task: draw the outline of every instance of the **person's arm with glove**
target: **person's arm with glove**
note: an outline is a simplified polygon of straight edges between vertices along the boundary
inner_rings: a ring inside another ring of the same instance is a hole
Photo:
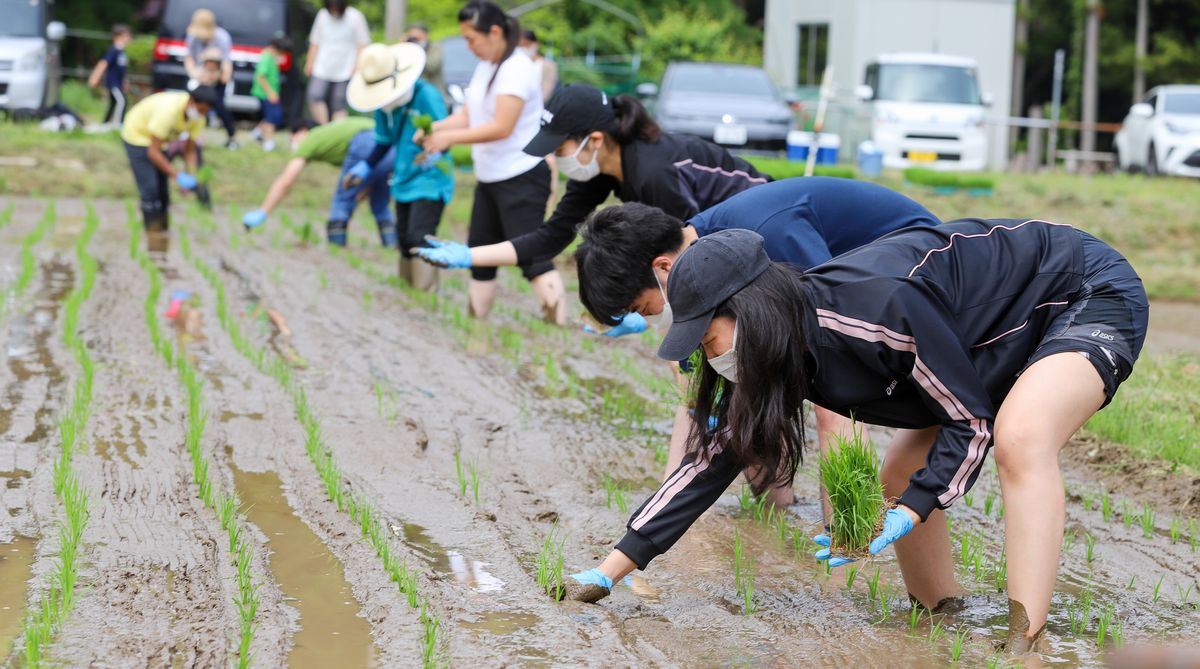
[[[284,170],[272,183],[265,198],[259,208],[250,211],[245,214],[242,221],[246,228],[254,228],[262,225],[271,211],[283,200],[295,183],[306,166],[307,160],[301,157],[294,157],[289,160]]]
[[[343,182],[343,188],[350,189],[360,186],[367,178],[370,175],[371,171],[388,152],[391,148],[391,144],[386,144],[376,143],[372,153],[365,159],[359,161],[348,170]]]
[[[590,325],[584,325],[584,331],[591,334],[599,334],[606,337],[618,337],[631,334],[637,334],[646,331],[648,327],[646,319],[639,313],[635,311],[629,311],[622,319],[620,323],[602,332],[598,331]]]

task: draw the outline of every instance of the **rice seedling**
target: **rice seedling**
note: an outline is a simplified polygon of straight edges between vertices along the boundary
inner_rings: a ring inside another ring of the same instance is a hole
[[[997,591],[1001,591],[1005,589],[1007,576],[1007,566],[1006,555],[1002,552],[999,558],[993,568],[993,584]]]
[[[1127,530],[1131,528],[1134,520],[1134,514],[1131,507],[1129,499],[1124,499],[1122,503],[1122,518],[1124,525]]]
[[[1189,519],[1189,537],[1188,541],[1191,552],[1196,552],[1200,547],[1200,532],[1197,527],[1197,521],[1194,519]]]
[[[1181,607],[1186,607],[1188,601],[1194,585],[1193,583],[1188,583],[1186,588],[1179,587],[1179,602]]]
[[[886,505],[882,483],[879,478],[879,459],[873,446],[856,425],[850,438],[836,437],[836,447],[821,458],[820,475],[832,508],[831,537],[831,551],[837,555],[863,555],[869,543],[878,531]]]
[[[952,663],[957,663],[961,657],[969,631],[966,627],[959,627],[951,638],[950,655]]]
[[[989,491],[985,498],[984,503],[984,510],[985,516],[990,516],[993,507],[996,499],[995,492]]]
[[[1076,530],[1071,530],[1064,533],[1062,543],[1062,551],[1064,554],[1069,552],[1074,546],[1078,538],[1078,534]]]
[[[1093,492],[1084,492],[1082,496],[1082,506],[1089,512],[1093,510],[1095,500]]]
[[[1095,548],[1097,541],[1096,537],[1092,532],[1088,531],[1085,536],[1085,541],[1086,559],[1089,564],[1093,563],[1095,552]]]
[[[1130,580],[1126,587],[1127,592],[1128,591],[1132,591],[1134,589],[1135,583],[1135,576],[1131,576]]]
[[[974,498],[973,493],[969,492],[963,495],[963,500],[967,507],[973,507],[973,500]]]
[[[891,617],[892,607],[892,599],[893,593],[890,587],[880,593],[878,600],[880,606],[881,618],[879,622],[884,621]]]
[[[1144,538],[1149,539],[1153,537],[1155,530],[1155,510],[1146,504],[1143,504],[1142,511],[1139,518],[1143,533]]]
[[[607,474],[603,483],[606,493],[606,507],[611,509],[615,502],[619,511],[623,514],[628,512],[628,503],[625,495],[629,488],[629,484],[622,484],[614,480]]]
[[[1098,618],[1096,636],[1097,647],[1102,650],[1109,639],[1115,613],[1113,605],[1108,605],[1102,609]]]
[[[1003,500],[1001,499],[998,506],[997,511],[997,518],[1003,519],[1005,514],[1005,505]]]
[[[479,471],[477,459],[473,459],[469,464],[470,483],[472,491],[472,496],[476,505],[480,505],[480,491],[481,477]]]
[[[1155,603],[1159,602],[1161,591],[1161,587],[1165,578],[1165,574],[1163,574],[1157,582],[1153,590],[1153,597],[1152,601]]]
[[[468,481],[461,457],[461,451],[456,450],[454,454],[457,481],[460,495],[465,498]]]
[[[1182,533],[1182,524],[1179,515],[1173,513],[1169,530],[1170,538],[1172,544],[1177,544]]]
[[[871,601],[875,600],[879,594],[879,581],[881,570],[878,566],[872,576],[867,582],[868,596]]]
[[[1114,620],[1109,629],[1109,633],[1112,640],[1112,648],[1118,648],[1124,645],[1125,632],[1124,623],[1119,617]]]
[[[920,603],[913,602],[908,618],[908,621],[910,632],[915,632],[925,614],[926,609]]]
[[[1105,522],[1111,522],[1114,513],[1114,509],[1112,504],[1110,495],[1105,491],[1103,491],[1101,499],[1101,510],[1103,518]]]
[[[539,586],[556,601],[561,601],[565,594],[565,590],[562,586],[562,576],[564,560],[563,552],[565,540],[555,523],[544,541],[536,562],[536,580]]]
[[[858,568],[857,565],[850,565],[846,571],[846,586],[847,590],[853,589],[852,588],[858,572]]]
[[[743,611],[745,615],[751,615],[756,612],[757,608],[754,602],[753,593],[753,584],[754,578],[753,569],[746,559],[743,542],[739,531],[736,527],[733,548],[733,563],[735,579],[735,586],[737,593],[743,598]]]
[[[943,622],[943,620],[939,619],[935,621],[931,614],[930,619],[933,624],[931,625],[927,639],[931,646],[937,645],[946,634]]]

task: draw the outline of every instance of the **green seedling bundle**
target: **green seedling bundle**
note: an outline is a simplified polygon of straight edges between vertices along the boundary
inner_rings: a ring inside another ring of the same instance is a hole
[[[417,577],[396,554],[390,542],[391,533],[382,513],[367,499],[351,489],[322,435],[320,423],[304,390],[286,360],[253,343],[243,332],[239,319],[231,312],[224,281],[214,268],[193,253],[187,232],[180,234],[182,252],[217,294],[217,313],[219,322],[236,349],[260,372],[270,376],[291,397],[296,418],[304,430],[306,452],[323,483],[326,493],[338,510],[347,512],[358,525],[361,533],[375,551],[389,577],[406,597],[410,608],[419,609],[423,632],[422,641],[422,667],[441,667],[441,622],[437,615],[428,609],[427,599],[419,594]],[[477,470],[472,490],[479,500]]]
[[[563,585],[564,552],[565,538],[555,523],[544,540],[536,561],[536,581],[546,594],[550,596],[556,601],[561,601],[565,595],[565,589]]]
[[[857,426],[849,437],[835,437],[836,445],[829,453],[821,458],[820,475],[832,507],[831,538],[831,550],[835,555],[866,556],[868,544],[881,529],[883,517],[886,507],[882,483],[879,478],[879,457],[869,440],[863,438],[861,430]]]
[[[84,228],[75,246],[80,279],[66,300],[63,321],[63,343],[72,352],[82,371],[74,385],[72,402],[59,420],[60,450],[53,472],[54,491],[63,505],[64,514],[59,524],[59,555],[49,579],[49,588],[23,621],[24,658],[27,667],[41,667],[44,661],[43,648],[59,630],[74,606],[74,592],[77,580],[77,560],[80,542],[89,518],[88,497],[72,464],[74,454],[86,427],[90,413],[95,366],[86,347],[78,337],[78,321],[80,309],[94,288],[98,265],[87,249],[99,223],[95,210],[88,206]],[[55,221],[56,215],[51,203],[40,225],[22,244],[23,276],[32,277],[32,260],[31,248]],[[28,284],[27,280],[17,282],[21,291]]]

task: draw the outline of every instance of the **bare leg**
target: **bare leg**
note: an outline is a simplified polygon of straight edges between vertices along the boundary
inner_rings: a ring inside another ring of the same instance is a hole
[[[1009,599],[1023,605],[1028,621],[1028,638],[1035,637],[1045,624],[1055,583],[1065,519],[1064,492],[1057,457],[1064,444],[1104,402],[1103,382],[1088,360],[1078,353],[1066,352],[1049,356],[1030,366],[1019,378],[1000,407],[995,424],[995,455],[1005,507],[1005,524]]]
[[[324,101],[314,101],[309,104],[310,113],[314,122],[319,125],[323,125],[329,123],[329,116],[328,107]]]
[[[530,281],[535,294],[537,296],[547,322],[560,326],[566,326],[566,311],[565,288],[560,274],[555,269],[535,277]]]
[[[931,611],[945,598],[955,596],[961,592],[955,579],[950,540],[944,510],[934,510],[923,524],[915,526],[911,532],[894,544],[897,560],[909,593]],[[912,474],[925,466],[928,452],[940,428],[933,427],[922,430],[898,430],[888,448],[882,470],[882,478],[886,498],[899,497],[908,486]]]
[[[471,317],[481,320],[487,320],[496,294],[496,280],[482,281],[471,279],[468,286],[469,309]]]

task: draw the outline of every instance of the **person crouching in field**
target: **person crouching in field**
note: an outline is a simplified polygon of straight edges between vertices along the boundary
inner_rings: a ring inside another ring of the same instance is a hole
[[[156,93],[140,101],[129,111],[121,135],[138,190],[144,226],[150,230],[165,230],[169,228],[169,181],[174,180],[182,193],[195,192],[199,184],[196,176],[200,161],[197,140],[204,128],[207,115],[216,103],[218,94],[214,88],[207,86],[198,86],[189,93],[172,91]],[[182,139],[185,170],[176,169],[167,157],[164,148],[176,139]]]

